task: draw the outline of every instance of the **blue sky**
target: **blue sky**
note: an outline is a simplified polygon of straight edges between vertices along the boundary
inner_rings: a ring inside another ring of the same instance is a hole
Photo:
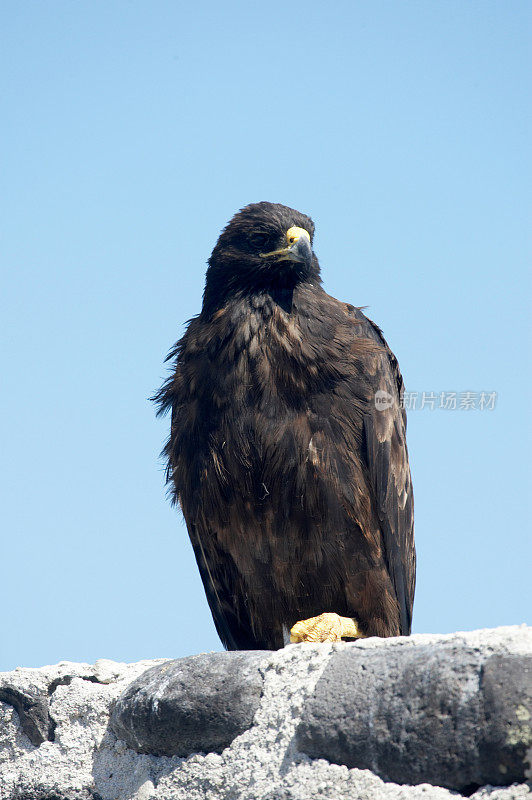
[[[409,415],[409,445],[415,492],[418,571],[414,632],[442,632],[532,621],[530,519],[530,235],[530,39],[532,7],[527,1],[312,2],[292,7],[282,2],[3,2],[0,13],[2,94],[1,303],[2,549],[0,669],[103,657],[126,661],[220,649],[181,516],[166,502],[159,453],[170,422],[156,420],[149,399],[165,376],[164,357],[190,317],[199,312],[206,260],[222,227],[240,206],[265,199],[295,207],[313,216],[325,288],[339,298],[362,306],[384,330],[411,392],[498,392],[495,410],[412,410]]]

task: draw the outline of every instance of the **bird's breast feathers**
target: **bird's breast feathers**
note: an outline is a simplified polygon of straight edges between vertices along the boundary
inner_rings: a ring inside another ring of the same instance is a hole
[[[368,489],[360,456],[364,414],[368,407],[376,361],[383,356],[379,347],[361,334],[360,325],[346,313],[346,307],[321,291],[317,296],[296,297],[290,313],[268,296],[247,298],[219,309],[209,320],[195,319],[188,329],[179,361],[181,398],[173,420],[174,479],[195,480],[209,496],[225,497],[226,503],[207,503],[212,509],[227,508],[233,502],[247,502],[251,514],[286,497],[299,498],[300,505],[315,512],[318,505],[329,505],[328,492],[333,492],[332,506],[342,497],[356,516],[367,515],[362,506]],[[191,459],[197,470],[191,471]]]
[[[356,377],[361,394],[366,391],[367,379],[376,373],[382,352],[377,342],[362,334],[360,321],[346,313],[346,306],[319,290],[314,293],[307,287],[294,298],[292,309],[288,311],[267,294],[235,301],[220,309],[207,321],[197,320],[201,327],[198,337],[202,341],[197,350],[201,357],[210,361],[213,379],[219,378],[225,397],[229,373],[235,377],[231,399],[234,403],[245,390],[252,390],[271,399],[273,395],[285,396],[290,404],[301,402],[315,394],[333,390],[345,381],[351,383],[351,391],[357,394]]]

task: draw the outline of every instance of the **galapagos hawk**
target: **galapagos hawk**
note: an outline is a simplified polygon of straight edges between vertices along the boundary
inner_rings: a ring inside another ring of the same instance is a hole
[[[172,497],[181,506],[217,632],[227,649],[278,649],[289,641],[333,641],[345,638],[410,634],[415,581],[413,497],[405,435],[407,419],[401,402],[403,383],[398,364],[379,328],[356,307],[329,296],[322,287],[319,264],[313,249],[314,224],[308,216],[279,204],[258,202],[240,210],[222,232],[209,258],[202,308],[168,356],[173,363],[172,373],[155,398],[161,414],[171,409],[171,432],[164,451]]]

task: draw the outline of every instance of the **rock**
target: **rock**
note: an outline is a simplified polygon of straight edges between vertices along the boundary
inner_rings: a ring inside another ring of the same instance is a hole
[[[532,709],[532,655],[491,655],[488,648],[482,649],[465,641],[443,641],[440,646],[428,645],[412,647],[409,640],[397,640],[395,645],[367,650],[357,646],[335,652],[304,711],[297,733],[297,748],[310,756],[361,769],[370,769],[386,781],[413,784],[429,783],[468,793],[486,784],[505,785],[525,780],[529,766],[527,752],[532,745],[530,721]]]
[[[493,655],[486,660],[480,678],[480,699],[482,712],[481,725],[478,736],[479,746],[479,763],[482,767],[481,772],[486,781],[493,784],[520,781],[531,776],[532,758],[532,655]]]
[[[64,663],[39,669],[18,669],[0,677],[0,792],[0,800],[458,800],[474,791],[473,800],[532,800],[532,793],[523,776],[530,731],[527,703],[529,673],[524,671],[525,659],[532,655],[532,629],[520,626],[446,635],[417,635],[402,639],[371,639],[335,645],[291,645],[278,652],[212,654],[173,661],[160,660],[129,665],[100,660],[95,665]],[[161,736],[161,731],[136,728],[144,702],[147,718],[157,725],[153,688],[160,692],[163,675],[177,677],[173,689],[183,702],[176,707],[176,717],[165,718],[163,743],[175,736],[184,748],[214,748],[210,753],[195,752],[187,755],[155,755],[136,751]],[[350,718],[367,734],[356,739],[358,752],[378,759],[365,769],[353,766],[346,736],[357,738],[348,724]],[[327,743],[315,724],[320,713],[333,744]],[[122,715],[120,705],[129,697],[138,714]],[[450,774],[463,794],[444,788]],[[339,666],[348,683],[356,673],[357,686],[339,681]],[[424,769],[435,783],[414,783],[424,779]],[[334,744],[340,751],[321,750]]]
[[[47,740],[53,740],[53,725],[49,716],[48,699],[47,695],[28,691],[21,691],[6,683],[0,689],[0,701],[11,705],[17,712],[22,730],[33,744],[37,746]]]
[[[111,717],[111,726],[117,736],[125,741],[135,752],[170,756],[174,755],[185,756],[195,752],[220,752],[232,743],[234,738],[250,728],[259,705],[264,681],[258,667],[267,654],[261,652],[227,652],[199,655],[168,662],[151,668],[141,675],[119,698]]]

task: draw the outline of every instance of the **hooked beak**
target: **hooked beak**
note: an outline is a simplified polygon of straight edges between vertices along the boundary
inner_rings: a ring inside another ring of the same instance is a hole
[[[260,254],[262,258],[277,258],[277,260],[285,260],[303,263],[310,265],[312,258],[312,248],[310,242],[310,235],[305,229],[293,226],[286,233],[286,238],[287,246],[271,252]]]

